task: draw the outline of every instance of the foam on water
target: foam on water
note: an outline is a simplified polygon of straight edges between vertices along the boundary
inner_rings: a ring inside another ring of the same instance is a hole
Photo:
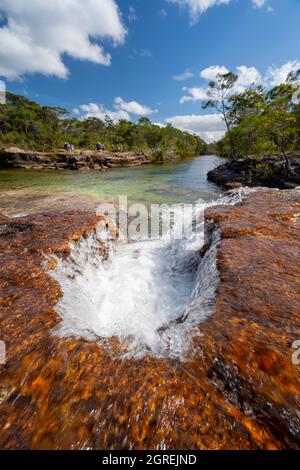
[[[195,234],[191,233],[178,241],[169,236],[156,240],[143,240],[138,242],[117,244],[115,250],[111,244],[109,261],[104,261],[97,253],[97,236],[93,235],[72,247],[71,255],[67,260],[59,259],[57,267],[53,275],[61,285],[64,295],[56,307],[62,318],[58,331],[59,335],[104,340],[115,337],[127,343],[127,354],[138,356],[147,354],[182,357],[189,348],[192,336],[198,332],[197,326],[214,311],[215,291],[218,281],[218,274],[216,266],[216,252],[219,234],[215,233],[210,248],[202,260],[195,251],[203,245],[204,240],[195,240]],[[220,200],[214,203],[233,204],[240,201],[242,193],[235,191],[232,196]],[[203,234],[203,222],[201,218],[197,221]],[[202,203],[203,211],[207,205]]]

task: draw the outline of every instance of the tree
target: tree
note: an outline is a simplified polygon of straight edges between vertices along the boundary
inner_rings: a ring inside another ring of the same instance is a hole
[[[66,110],[62,108],[42,107],[24,97],[7,93],[7,104],[0,104],[0,146],[12,145],[27,149],[39,151],[50,151],[62,147],[65,142],[73,143],[76,148],[95,149],[96,142],[102,142],[108,150],[121,147],[129,151],[141,151],[146,152],[155,159],[156,154],[163,160],[174,154],[184,157],[200,153],[204,153],[205,143],[199,138],[169,126],[164,128],[152,124],[148,118],[142,117],[137,124],[123,119],[114,124],[110,117],[106,117],[105,122],[95,117],[90,117],[86,119],[79,119],[69,116]]]
[[[239,125],[245,117],[252,117],[263,114],[262,113],[267,100],[266,94],[263,86],[259,86],[255,88],[247,89],[241,93],[230,96],[228,103],[228,108],[227,119],[231,127]]]
[[[231,150],[231,154],[232,158],[236,158],[237,154],[236,150],[233,136],[231,132],[231,128],[230,121],[228,115],[230,108],[228,104],[229,97],[232,90],[238,78],[234,73],[230,72],[225,74],[218,74],[215,80],[210,82],[209,85],[208,95],[209,99],[202,105],[203,109],[207,109],[209,108],[214,109],[221,114],[226,126],[229,138]]]
[[[143,126],[147,126],[151,125],[151,122],[149,118],[145,117],[140,117],[138,120],[138,124]]]
[[[284,173],[287,178],[291,173],[291,165],[288,151],[292,149],[297,139],[297,131],[296,127],[297,119],[293,112],[294,106],[292,102],[292,98],[297,87],[291,82],[286,84],[282,84],[270,90],[267,94],[267,102],[265,106],[264,116],[266,121],[266,131],[269,137],[279,149],[283,161],[284,169]]]
[[[107,129],[111,129],[115,126],[114,125],[113,121],[109,115],[106,115],[105,118],[105,126]]]
[[[281,156],[285,175],[289,175],[291,171],[291,166],[289,157],[289,153],[294,150],[299,149],[300,141],[300,106],[299,102],[294,100],[295,94],[300,88],[296,79],[300,73],[289,75],[286,83],[275,87],[269,90],[265,90],[262,86],[248,89],[241,93],[230,96],[226,103],[227,113],[227,120],[231,129],[218,145],[221,152],[226,155],[231,155],[230,138],[233,137],[238,155],[253,155],[276,154]]]

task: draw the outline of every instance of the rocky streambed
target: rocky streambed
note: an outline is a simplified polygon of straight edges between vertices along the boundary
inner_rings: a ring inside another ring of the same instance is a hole
[[[232,206],[215,206],[205,210],[206,248],[200,253],[203,257],[217,230],[220,238],[217,250],[217,267],[220,278],[216,293],[214,313],[196,327],[200,333],[193,336],[193,347],[184,360],[146,355],[140,358],[122,356],[123,344],[114,336],[104,344],[98,341],[56,335],[55,329],[62,321],[55,308],[63,293],[60,286],[50,274],[59,257],[69,257],[71,242],[75,243],[95,230],[99,221],[92,212],[76,211],[48,213],[15,219],[0,217],[0,284],[2,292],[1,325],[1,340],[5,341],[7,349],[6,364],[0,366],[0,447],[7,449],[233,449],[300,449],[300,366],[292,363],[293,342],[300,339],[300,192],[259,189],[249,193],[242,203]],[[96,240],[91,250],[106,260],[109,254],[106,243]],[[108,221],[100,218],[105,227]]]

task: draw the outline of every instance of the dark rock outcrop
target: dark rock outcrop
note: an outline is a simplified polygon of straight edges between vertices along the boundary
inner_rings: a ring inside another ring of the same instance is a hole
[[[250,193],[243,203],[236,206],[218,206],[210,208],[205,215],[208,231],[219,229],[221,236],[217,257],[220,282],[217,292],[215,313],[199,326],[200,335],[195,335],[191,354],[182,362],[166,358],[120,359],[121,344],[113,337],[105,349],[100,343],[74,338],[61,338],[53,335],[53,328],[61,321],[54,308],[62,293],[59,285],[45,271],[43,254],[68,256],[70,240],[77,240],[94,227],[97,221],[92,213],[44,214],[17,220],[1,217],[0,226],[4,228],[0,237],[0,284],[2,292],[1,337],[7,344],[7,364],[0,367],[0,447],[7,449],[237,449],[300,449],[300,367],[292,364],[293,341],[300,339],[300,191],[257,190]],[[104,247],[98,246],[104,256],[108,255]]]
[[[259,186],[284,189],[291,189],[300,186],[300,156],[290,156],[291,164],[291,174],[288,178],[284,176],[282,160],[280,158],[270,157],[266,157],[262,159],[248,158],[230,161],[216,168],[208,173],[208,179],[213,182],[221,186],[228,188],[234,188],[240,186]]]

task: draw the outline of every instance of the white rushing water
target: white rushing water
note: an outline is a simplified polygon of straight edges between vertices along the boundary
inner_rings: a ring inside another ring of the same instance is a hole
[[[111,246],[109,260],[105,262],[97,253],[97,236],[93,235],[77,244],[72,246],[71,256],[66,260],[60,259],[53,275],[61,285],[64,295],[57,306],[57,310],[63,318],[58,330],[59,335],[98,339],[104,343],[107,338],[116,337],[127,343],[127,354],[138,356],[149,354],[173,357],[183,357],[190,346],[193,335],[199,334],[197,326],[214,311],[215,291],[218,281],[218,274],[216,266],[216,251],[219,235],[215,233],[210,248],[201,260],[197,252],[204,244],[203,236],[195,240],[195,233],[190,233],[181,239],[176,240],[169,236],[156,240],[143,240],[131,243],[117,243],[116,249]],[[236,191],[233,195],[213,203],[232,204],[240,201],[242,193]],[[204,232],[203,222],[200,217],[197,221],[199,232]],[[175,220],[175,231],[181,220]],[[202,213],[207,205],[202,203]]]

